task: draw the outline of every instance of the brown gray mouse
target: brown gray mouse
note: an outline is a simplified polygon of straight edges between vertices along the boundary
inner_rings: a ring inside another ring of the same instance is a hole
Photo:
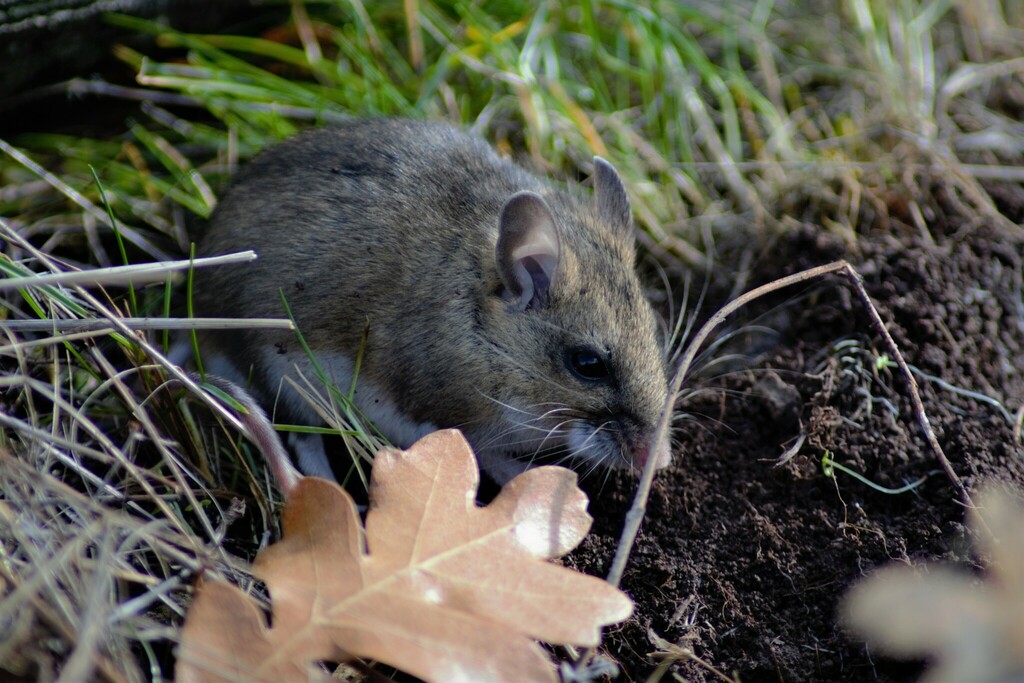
[[[198,271],[195,296],[198,315],[234,317],[283,317],[282,289],[302,333],[333,382],[347,391],[362,337],[367,336],[354,400],[360,409],[391,442],[404,447],[435,428],[460,427],[476,451],[482,468],[501,483],[525,469],[536,454],[554,448],[582,467],[641,467],[652,452],[662,467],[669,462],[668,442],[654,444],[655,427],[666,399],[666,371],[658,324],[635,272],[634,228],[627,193],[615,169],[601,158],[594,159],[593,197],[577,188],[560,189],[501,157],[483,141],[447,124],[379,118],[305,132],[265,151],[241,171],[213,214],[200,250],[204,256],[253,249],[260,258],[253,264]],[[276,407],[277,420],[318,425],[321,419],[282,378],[316,375],[292,332],[247,330],[205,334],[200,345],[207,368],[252,388],[265,406]],[[320,439],[297,448],[300,468],[308,474],[332,475]]]

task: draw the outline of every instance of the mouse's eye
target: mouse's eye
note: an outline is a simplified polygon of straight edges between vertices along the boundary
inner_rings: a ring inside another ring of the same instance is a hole
[[[570,368],[579,378],[592,381],[603,380],[607,378],[609,374],[607,366],[605,362],[598,353],[590,350],[583,349],[570,352],[568,359],[568,364]]]

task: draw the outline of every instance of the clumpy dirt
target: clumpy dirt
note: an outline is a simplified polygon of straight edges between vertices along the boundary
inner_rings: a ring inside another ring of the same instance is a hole
[[[677,423],[675,464],[657,477],[645,521],[622,584],[638,605],[633,620],[606,633],[605,653],[620,664],[624,680],[644,680],[653,669],[654,635],[692,649],[700,658],[742,681],[911,681],[920,677],[923,662],[899,662],[879,656],[838,625],[837,608],[841,596],[859,577],[886,562],[956,562],[975,567],[955,490],[926,443],[914,415],[904,379],[891,367],[876,367],[875,359],[887,350],[870,332],[868,317],[847,287],[835,278],[747,312],[748,321],[765,312],[777,333],[771,349],[742,370],[697,381],[696,391],[681,404],[688,418]],[[1000,401],[1006,412],[988,400],[967,396],[921,374],[917,377],[927,414],[952,465],[970,490],[989,476],[1024,487],[1024,450],[1013,434],[1013,414],[1024,400],[1024,319],[1021,284],[1024,241],[1007,226],[950,223],[930,226],[931,235],[890,229],[861,235],[853,247],[812,228],[794,231],[760,258],[751,284],[845,257],[857,268],[908,363],[929,376]],[[584,571],[604,576],[635,488],[635,478],[624,474],[607,481],[585,481],[595,519],[593,532],[567,562]],[[838,462],[883,486],[897,488],[927,476],[921,487],[898,495],[880,493],[840,471],[832,479],[824,475],[820,462],[826,448]],[[693,661],[672,668],[687,681],[721,680]],[[775,461],[802,435],[804,440],[797,454],[780,466]]]

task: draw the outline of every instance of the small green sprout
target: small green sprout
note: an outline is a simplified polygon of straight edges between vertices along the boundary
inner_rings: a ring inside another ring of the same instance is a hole
[[[859,473],[839,463],[834,460],[830,451],[825,449],[821,462],[824,475],[830,478],[834,478],[834,471],[839,470],[878,491],[885,494],[892,495],[896,495],[908,492],[916,488],[925,482],[932,472],[927,473],[916,481],[899,488],[888,488],[875,483]]]

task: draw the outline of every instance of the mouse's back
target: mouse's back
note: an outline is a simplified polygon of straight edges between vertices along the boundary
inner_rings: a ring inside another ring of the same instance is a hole
[[[653,428],[665,396],[664,369],[653,316],[634,273],[632,225],[625,192],[612,167],[598,160],[594,198],[554,188],[498,155],[486,143],[445,124],[385,119],[360,121],[304,133],[263,153],[240,173],[212,217],[201,251],[206,255],[253,249],[260,255],[255,264],[203,271],[195,289],[200,313],[215,316],[281,317],[285,297],[301,332],[332,379],[345,390],[350,384],[356,352],[366,336],[355,402],[390,440],[403,446],[437,427],[462,427],[486,467],[501,480],[523,468],[516,457],[552,447],[607,465],[635,463],[652,446]],[[315,423],[319,418],[282,379],[299,371],[314,377],[303,350],[289,332],[253,331],[207,334],[202,347],[217,371],[251,383],[263,402],[278,400],[278,419]],[[315,452],[300,463],[308,471],[325,474],[321,455]],[[667,445],[653,447],[667,461]]]

